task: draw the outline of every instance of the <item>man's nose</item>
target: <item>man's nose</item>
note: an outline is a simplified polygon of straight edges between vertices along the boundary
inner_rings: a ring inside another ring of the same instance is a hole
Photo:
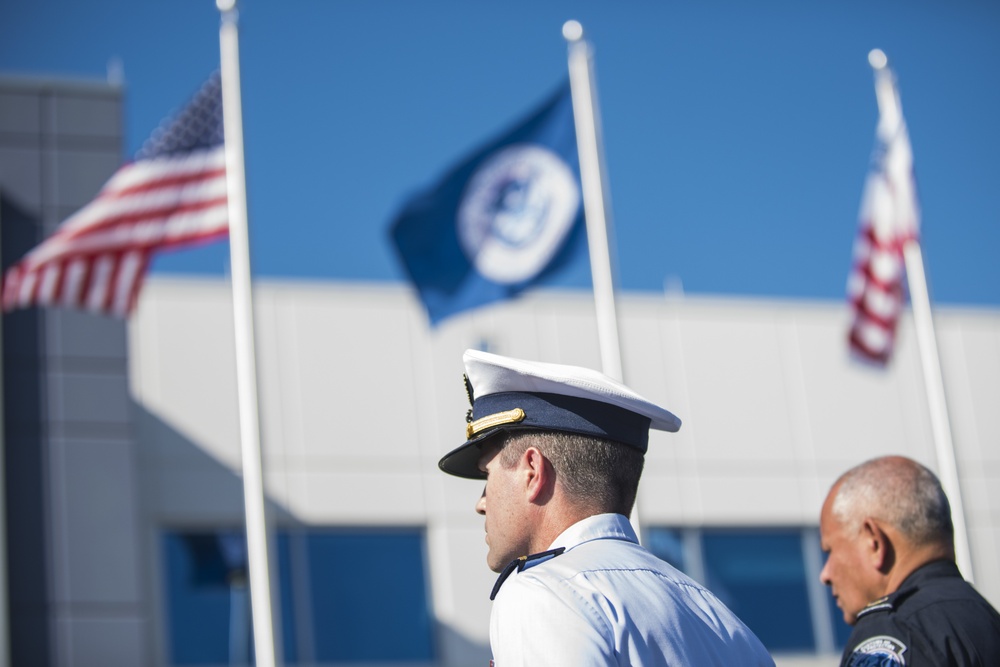
[[[829,563],[828,559],[824,564],[824,565],[819,575],[819,578],[822,583],[826,585],[831,585],[831,580],[828,573]]]
[[[484,488],[483,492],[475,507],[476,512],[481,515],[485,515],[486,511],[486,501],[485,497],[486,493],[485,488]]]

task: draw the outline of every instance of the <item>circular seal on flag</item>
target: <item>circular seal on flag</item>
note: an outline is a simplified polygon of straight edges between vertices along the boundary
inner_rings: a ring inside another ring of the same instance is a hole
[[[562,245],[576,218],[580,203],[580,191],[573,173],[567,164],[551,150],[535,144],[515,144],[502,149],[484,160],[470,177],[457,211],[457,232],[463,252],[481,275],[499,284],[512,284],[535,278],[551,260]]]

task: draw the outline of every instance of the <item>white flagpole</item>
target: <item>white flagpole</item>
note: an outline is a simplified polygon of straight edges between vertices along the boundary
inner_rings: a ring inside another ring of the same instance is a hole
[[[911,304],[920,352],[928,403],[935,443],[940,479],[951,504],[956,557],[956,561],[965,578],[970,582],[974,582],[974,573],[956,457],[945,394],[936,338],[920,245],[916,240],[910,240],[904,245],[904,256]]]
[[[904,244],[903,252],[909,293],[923,372],[940,479],[951,506],[957,564],[966,579],[972,583],[974,575],[956,458],[944,388],[942,373],[921,249],[918,240],[912,238]],[[887,58],[881,50],[875,49],[869,55],[869,61],[875,72],[876,95],[881,119],[894,128],[902,127],[902,113],[894,77],[887,65]]]
[[[563,34],[568,43],[568,61],[586,224],[603,373],[621,382],[623,375],[616,311],[614,278],[611,260],[608,229],[610,225],[606,211],[604,176],[602,165],[603,152],[600,143],[600,131],[593,74],[591,70],[591,47],[583,38],[583,28],[579,22],[571,19],[563,25]]]
[[[568,44],[568,62],[579,162],[599,340],[603,373],[619,381],[624,381],[616,308],[614,276],[609,241],[610,217],[607,213],[603,154],[594,78],[591,66],[591,47],[583,37],[583,29],[579,21],[569,20],[563,26],[563,35]],[[630,520],[637,535],[641,537],[638,504],[635,504]]]
[[[261,456],[254,332],[243,140],[238,37],[238,13],[235,0],[217,0],[217,6],[221,13],[220,45],[227,185],[235,338],[248,565],[256,667],[275,667],[277,656],[275,645],[275,620],[272,613],[270,571]]]

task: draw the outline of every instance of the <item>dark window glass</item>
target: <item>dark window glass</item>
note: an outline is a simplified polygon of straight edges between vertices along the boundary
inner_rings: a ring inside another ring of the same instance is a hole
[[[250,637],[247,630],[250,614],[246,583],[245,548],[240,546],[243,539],[241,532],[166,534],[163,541],[165,555],[170,659],[173,664],[229,664],[231,655],[236,663],[248,661]]]
[[[294,664],[298,662],[299,658],[296,620],[294,612],[292,577],[292,559],[290,555],[290,542],[289,535],[284,532],[277,532],[277,571],[279,579],[279,585],[281,620],[281,634],[284,662],[288,664]]]
[[[285,664],[392,661],[433,661],[432,621],[425,582],[423,534],[419,529],[366,530],[312,530],[278,531],[274,568],[279,581],[283,652]],[[176,665],[221,664],[243,665],[253,663],[250,605],[246,579],[245,537],[241,531],[210,532],[168,532],[163,535],[169,662]]]
[[[420,531],[366,531],[359,532],[337,531],[310,534],[308,547],[316,657],[320,661],[429,660],[433,658],[431,617],[428,609],[423,562],[423,543]]]
[[[707,586],[750,627],[770,651],[814,651],[815,647],[807,590],[800,531],[796,529],[758,530],[751,531],[729,530],[704,530],[702,548]]]
[[[683,536],[680,530],[669,528],[653,528],[647,531],[647,546],[652,553],[681,571],[686,573],[684,555]]]

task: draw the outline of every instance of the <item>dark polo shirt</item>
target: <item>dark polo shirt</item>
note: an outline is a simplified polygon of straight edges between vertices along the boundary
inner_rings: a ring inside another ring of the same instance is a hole
[[[940,560],[923,566],[912,573],[895,592],[868,605],[858,614],[858,619],[844,652],[841,667],[893,667],[900,665],[915,667],[1000,667],[1000,614],[963,578],[953,561]]]

